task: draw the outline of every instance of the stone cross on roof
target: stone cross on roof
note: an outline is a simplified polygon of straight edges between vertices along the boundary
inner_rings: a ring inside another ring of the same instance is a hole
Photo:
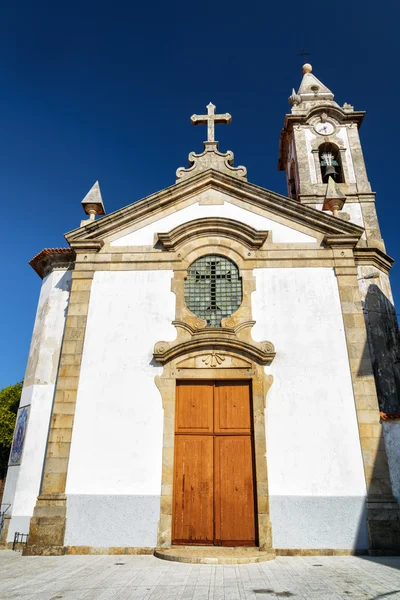
[[[211,102],[207,107],[207,115],[191,115],[191,121],[193,125],[203,124],[207,124],[208,130],[207,141],[204,142],[204,151],[199,154],[192,152],[189,155],[189,168],[179,167],[176,172],[177,182],[182,181],[197,175],[202,172],[210,170],[218,171],[239,179],[246,180],[247,169],[244,166],[234,167],[234,157],[233,152],[229,151],[223,153],[218,150],[218,142],[215,141],[214,132],[215,123],[222,123],[229,124],[232,118],[229,113],[219,114],[215,114],[215,107]]]
[[[208,133],[207,142],[215,142],[214,127],[216,123],[220,123],[229,124],[232,118],[229,113],[219,114],[215,114],[215,106],[210,102],[207,106],[207,115],[197,115],[195,114],[191,116],[191,121],[193,125],[203,124],[207,124],[208,129]]]

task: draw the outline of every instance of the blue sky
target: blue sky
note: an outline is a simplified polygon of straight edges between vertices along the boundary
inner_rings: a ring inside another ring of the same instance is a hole
[[[190,114],[203,112],[211,100],[220,112],[232,113],[232,125],[216,127],[221,150],[232,149],[235,154],[235,163],[247,166],[249,182],[286,195],[285,175],[277,170],[279,136],[292,87],[300,86],[302,58],[296,55],[303,48],[309,51],[314,73],[335,93],[335,99],[341,104],[346,101],[367,112],[361,134],[369,178],[377,197],[377,210],[389,255],[400,259],[398,179],[399,173],[398,77],[399,37],[398,33],[399,5],[393,2],[354,1],[342,5],[311,0],[307,3],[233,2],[226,3],[168,2],[57,2],[24,0],[2,5],[0,28],[0,189],[3,249],[0,323],[2,358],[0,365],[0,388],[20,380],[24,374],[41,281],[27,263],[41,248],[66,246],[63,234],[77,226],[84,216],[79,202],[98,178],[108,213],[174,183],[176,167],[186,166],[189,151],[201,151],[206,128],[190,126]],[[400,301],[399,267],[392,268],[392,283],[396,299]]]

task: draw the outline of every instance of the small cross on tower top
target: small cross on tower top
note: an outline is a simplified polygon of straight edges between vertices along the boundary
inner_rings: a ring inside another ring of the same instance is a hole
[[[215,114],[215,106],[210,102],[207,108],[207,115],[197,115],[195,114],[191,116],[191,121],[193,125],[203,124],[207,124],[208,131],[207,142],[215,143],[215,139],[214,130],[215,123],[221,123],[228,124],[231,122],[232,118],[229,113],[219,114]]]

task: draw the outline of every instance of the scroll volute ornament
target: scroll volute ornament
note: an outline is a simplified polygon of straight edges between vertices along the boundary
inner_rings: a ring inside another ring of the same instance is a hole
[[[275,350],[273,345],[270,341],[255,342],[251,336],[251,329],[256,321],[243,322],[233,328],[224,327],[212,329],[207,328],[196,329],[184,321],[173,321],[177,331],[177,339],[171,342],[160,341],[155,344],[153,356],[155,360],[163,365],[182,356],[195,352],[203,354],[208,351],[210,355],[218,356],[220,360],[226,353],[233,353],[249,359],[259,364],[266,365],[271,363],[275,356]],[[220,365],[223,360],[217,361]]]

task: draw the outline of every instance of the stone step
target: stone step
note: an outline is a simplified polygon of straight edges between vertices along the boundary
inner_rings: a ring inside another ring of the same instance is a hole
[[[194,546],[173,546],[170,548],[159,548],[155,550],[154,555],[160,559],[185,563],[210,564],[243,564],[256,563],[275,559],[275,551],[271,549],[267,551],[261,551],[256,547],[248,547]]]

